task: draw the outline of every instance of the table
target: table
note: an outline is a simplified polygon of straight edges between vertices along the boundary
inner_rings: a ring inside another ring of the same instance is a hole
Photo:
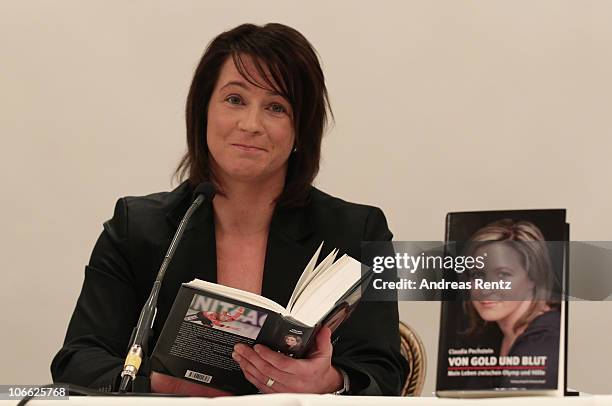
[[[229,406],[234,405],[245,406],[335,406],[371,405],[382,406],[465,406],[471,405],[482,406],[514,406],[519,403],[524,406],[530,405],[541,406],[547,405],[562,406],[598,406],[603,405],[612,406],[612,395],[590,395],[566,397],[516,397],[473,399],[444,399],[433,397],[361,397],[351,396],[280,394],[271,394],[267,395],[253,395],[237,397],[202,398],[158,397],[114,397],[106,396],[84,397],[73,396],[68,400],[43,400],[31,401],[27,405],[44,406],[76,406],[80,405],[95,406],[109,405],[124,406],[130,405],[141,406],[149,405],[158,406],[192,406],[196,405]],[[16,405],[16,401],[0,401],[0,406],[9,405]]]

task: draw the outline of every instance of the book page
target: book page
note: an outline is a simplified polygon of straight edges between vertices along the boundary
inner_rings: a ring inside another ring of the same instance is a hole
[[[194,279],[194,280],[183,285],[190,287],[214,293],[241,301],[254,304],[261,307],[283,314],[287,313],[286,309],[272,300],[256,294],[238,289],[198,279]]]
[[[287,309],[291,309],[291,307],[297,297],[301,292],[303,288],[307,283],[309,281],[314,269],[324,243],[323,241],[319,246],[317,250],[305,268],[300,277],[288,302]]]
[[[287,306],[288,312],[291,312],[295,303],[299,298],[305,289],[320,275],[327,269],[332,265],[339,250],[333,249],[328,255],[313,271],[306,275],[302,282],[300,277],[299,287],[298,285],[294,290],[294,293],[289,301]]]
[[[316,278],[308,284],[293,307],[291,314],[295,318],[308,324],[313,325],[321,319],[349,289],[353,286],[361,279],[362,273],[362,266],[360,262],[344,254],[338,261],[324,271]]]

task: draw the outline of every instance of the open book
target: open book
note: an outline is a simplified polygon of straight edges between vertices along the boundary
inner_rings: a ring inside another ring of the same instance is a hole
[[[321,326],[327,326],[333,331],[348,317],[361,297],[362,287],[366,286],[370,273],[360,262],[346,255],[336,260],[338,251],[334,250],[317,265],[323,243],[307,265],[297,283],[286,307],[257,294],[197,279],[182,285],[167,319],[152,355],[151,366],[154,371],[208,385],[238,394],[254,393],[257,389],[245,379],[239,366],[230,356],[236,343],[243,343],[251,346],[258,343],[296,358],[305,356],[314,344],[316,334]]]

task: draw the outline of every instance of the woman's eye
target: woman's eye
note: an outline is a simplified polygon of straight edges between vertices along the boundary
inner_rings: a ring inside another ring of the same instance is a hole
[[[285,107],[280,104],[276,103],[274,103],[269,106],[270,110],[275,113],[285,113],[286,111]]]
[[[511,275],[511,274],[507,272],[500,272],[498,275],[499,278],[502,279],[507,279],[512,276]]]
[[[239,96],[233,95],[231,95],[226,98],[226,100],[227,102],[234,105],[238,105],[242,104],[242,100]]]

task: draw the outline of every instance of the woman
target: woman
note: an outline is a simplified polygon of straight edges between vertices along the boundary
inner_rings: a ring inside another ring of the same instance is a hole
[[[321,142],[329,106],[323,75],[314,49],[302,35],[287,26],[272,23],[262,27],[246,24],[218,36],[210,43],[199,64],[188,95],[186,113],[188,150],[176,172],[188,179],[172,192],[119,199],[112,219],[106,223],[86,269],[84,284],[62,348],[51,365],[54,380],[107,389],[114,387],[130,335],[169,242],[189,204],[194,186],[204,181],[212,181],[218,191],[212,203],[195,213],[167,272],[160,296],[154,332],[160,332],[180,284],[196,277],[266,296],[285,305],[302,270],[322,240],[327,250],[336,247],[359,260],[361,241],[390,240],[392,236],[380,209],[349,203],[328,195],[311,186],[319,167]],[[398,393],[407,369],[399,350],[398,316],[396,303],[362,303],[351,318],[334,335],[335,344],[332,350],[330,329],[321,329],[309,358],[296,360],[262,347],[235,346],[234,356],[248,380],[261,392],[347,393],[380,395]],[[153,374],[151,380],[152,390],[215,396],[222,393],[204,386]]]
[[[505,219],[490,224],[477,231],[471,238],[467,249],[468,255],[485,257],[485,267],[481,270],[475,269],[470,272],[469,276],[472,282],[471,301],[465,303],[470,325],[468,331],[469,335],[485,333],[490,336],[501,336],[501,341],[497,344],[499,356],[539,355],[548,357],[546,367],[551,371],[556,371],[558,362],[560,317],[558,295],[552,264],[547,244],[539,228],[530,222]],[[490,289],[476,288],[475,282],[479,279],[488,282],[509,281],[511,289]]]

